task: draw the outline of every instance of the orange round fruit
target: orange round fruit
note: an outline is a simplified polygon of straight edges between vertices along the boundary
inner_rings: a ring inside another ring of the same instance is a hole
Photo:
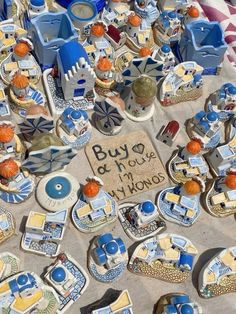
[[[94,181],[92,181],[88,182],[88,183],[84,185],[83,190],[83,194],[87,197],[92,198],[96,196],[99,192],[100,188],[98,183]]]
[[[184,184],[184,188],[187,194],[192,195],[193,195],[197,194],[201,192],[201,188],[200,183],[196,182],[198,181],[190,180],[192,181],[188,181]]]
[[[201,150],[201,145],[198,141],[192,140],[186,145],[186,147],[187,151],[192,154],[194,155],[198,154]]]
[[[13,177],[17,174],[19,170],[19,166],[17,164],[13,159],[10,158],[5,160],[0,163],[0,176],[1,176],[6,179],[9,179]]]
[[[230,174],[226,176],[225,181],[226,186],[230,188],[231,189],[236,189],[236,175],[234,174]]]

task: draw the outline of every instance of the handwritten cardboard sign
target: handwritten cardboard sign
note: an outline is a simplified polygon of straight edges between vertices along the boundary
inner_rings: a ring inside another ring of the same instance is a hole
[[[147,134],[142,131],[138,131],[125,135],[113,137],[108,139],[99,141],[95,143],[88,144],[85,150],[89,161],[95,175],[99,177],[103,180],[105,190],[118,200],[118,201],[139,193],[159,187],[167,182],[167,174]]]

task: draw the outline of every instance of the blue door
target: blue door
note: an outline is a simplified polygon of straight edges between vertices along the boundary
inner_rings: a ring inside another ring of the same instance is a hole
[[[75,89],[74,92],[74,97],[84,96],[85,88],[81,88],[79,89]]]

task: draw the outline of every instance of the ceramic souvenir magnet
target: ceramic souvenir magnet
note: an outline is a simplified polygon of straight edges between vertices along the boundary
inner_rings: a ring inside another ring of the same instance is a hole
[[[205,181],[209,172],[209,168],[207,163],[201,153],[202,147],[200,141],[196,140],[190,140],[185,147],[181,147],[173,153],[173,154],[167,165],[169,175],[173,182],[178,183],[184,183],[190,180],[194,177],[200,177],[204,181]]]
[[[14,125],[12,122],[8,121],[1,121],[0,124],[0,158],[5,157],[3,158],[10,157],[18,159],[21,159],[23,152],[24,154],[25,148],[23,144],[22,144],[20,139],[14,130]]]
[[[154,50],[151,55],[161,66],[162,64],[162,72],[163,76],[166,76],[169,72],[173,70],[175,65],[175,57],[172,51],[170,46],[166,44],[163,45],[157,49],[154,49]]]
[[[54,127],[54,123],[53,118],[49,116],[47,109],[45,107],[36,105],[32,105],[26,110],[25,115],[23,122],[19,123],[18,125],[20,129],[21,132],[26,140],[29,141],[35,136],[44,133],[49,133]]]
[[[118,216],[123,228],[129,237],[134,240],[137,241],[143,240],[151,236],[154,236],[159,233],[163,232],[166,228],[166,223],[160,219],[158,211],[156,206],[151,200],[146,200],[140,203],[124,203],[119,206]]]
[[[55,135],[50,133],[44,133],[33,137],[32,144],[28,151],[28,156],[23,163],[23,167],[27,169],[32,173],[36,175],[44,175],[51,172],[64,169],[71,161],[73,157],[77,154],[77,151],[72,148],[72,147],[68,145],[64,145],[63,141]]]
[[[156,310],[155,314],[172,314],[170,313],[177,314],[203,314],[203,312],[201,306],[190,298],[187,294],[181,293],[177,292],[179,293],[171,293],[164,295],[159,299]]]
[[[166,0],[160,0],[157,4],[161,11],[173,10],[180,11],[185,11],[186,8],[189,4],[189,0],[181,0],[177,2],[178,1]]]
[[[60,250],[60,243],[63,238],[66,226],[66,222],[68,213],[68,209],[64,209],[56,212],[57,213],[48,213],[46,214],[33,211],[30,211],[25,227],[25,232],[22,237],[21,244],[22,249],[29,252],[50,257],[54,257],[58,255]]]
[[[1,190],[0,198],[4,201],[8,203],[13,203],[17,204],[22,202],[26,200],[31,194],[34,190],[35,186],[35,181],[33,177],[26,171],[21,167],[20,163],[11,158],[9,158],[0,162],[0,192]]]
[[[20,270],[20,261],[18,257],[9,252],[4,252],[0,253],[0,282],[1,282],[7,278],[19,272]]]
[[[38,90],[38,89],[35,85],[31,84],[28,78],[24,75],[18,72],[16,72],[13,76],[11,80],[10,93],[10,97],[13,103],[12,105],[12,109],[17,113],[22,116],[24,116],[27,109],[29,107],[36,104],[37,105],[44,106],[46,100],[45,97],[42,92]]]
[[[143,28],[150,28],[155,21],[159,16],[159,11],[158,11],[156,2],[152,0],[135,0],[134,3],[134,10],[137,14],[143,18],[142,27]]]
[[[199,98],[202,94],[202,89],[203,83],[202,76],[203,68],[196,63],[197,62],[184,62],[179,64],[175,66],[173,70],[169,72],[162,82],[160,89],[159,96],[160,102],[163,106],[167,106],[190,100],[195,100]]]
[[[198,280],[198,289],[200,296],[207,299],[218,296],[228,293],[236,292],[236,247],[231,247],[223,250],[214,257],[214,258],[207,262],[200,272]]]
[[[111,233],[104,233],[104,234],[97,236],[92,243],[88,253],[88,266],[90,273],[95,279],[104,283],[110,283],[114,281],[119,279],[125,270],[127,265],[128,259],[128,254],[124,243],[121,238],[114,238]]]
[[[162,46],[164,44],[170,44],[179,41],[181,36],[182,30],[182,22],[183,16],[175,11],[175,10],[171,11],[163,11],[156,20],[153,30],[154,32],[154,37],[155,41],[158,46]]]
[[[122,31],[117,27],[113,24],[108,24],[106,34],[105,32],[105,37],[110,43],[115,51],[119,49],[123,46],[125,45],[126,41],[126,33],[123,31]],[[124,2],[123,4],[125,4]]]
[[[125,103],[120,97],[116,96],[112,96],[110,97],[100,101],[96,100],[94,108],[93,120],[98,130],[105,135],[114,135],[118,134],[121,130],[126,116],[125,116],[124,112],[125,108]]]
[[[95,21],[89,25],[88,29],[87,30],[88,35],[87,33],[88,38],[87,39],[83,44],[83,46],[87,54],[90,61],[92,67],[96,67],[96,65],[99,59],[104,57],[109,59],[112,60],[114,59],[114,50],[109,41],[106,39],[105,34],[107,32],[108,28],[107,29],[107,24],[100,20],[101,21]]]
[[[103,183],[101,179],[97,177],[89,177],[86,179],[87,183],[82,187],[78,202],[74,206],[72,210],[72,219],[77,229],[82,232],[95,232],[107,225],[114,222],[117,218],[118,205],[114,198],[109,195],[103,188]]]
[[[235,86],[231,83],[227,83],[223,85],[222,84],[221,88],[209,96],[209,100],[206,104],[206,111],[214,111],[218,113],[219,117],[220,120],[225,121],[229,119],[235,115],[236,111],[236,86]]]
[[[56,313],[60,314],[65,313],[69,309],[73,303],[77,301],[85,291],[89,284],[89,277],[85,271],[69,254],[65,253],[60,253],[53,264],[49,266],[45,275],[44,274],[44,278],[49,286],[51,286],[57,295],[57,297],[59,300],[59,308]]]
[[[96,83],[97,88],[96,91],[99,95],[104,95],[105,97],[107,93],[109,93],[112,86],[115,83],[114,78],[115,77],[114,72],[113,64],[111,60],[109,58],[105,57],[100,57],[96,63],[95,65]]]
[[[93,109],[95,96],[94,89],[96,75],[90,64],[89,58],[83,46],[79,42],[71,41],[65,44],[57,50],[57,60],[55,68],[50,68],[44,71],[43,78],[45,88],[48,98],[50,111],[53,116],[61,115],[66,108],[71,107],[75,109],[82,109],[84,110]]]
[[[145,20],[139,15],[133,12],[131,12],[128,16],[127,22],[125,30],[126,32],[126,44],[132,51],[137,52],[141,49],[140,48],[145,46],[152,49],[154,45],[154,43],[153,32],[151,27],[147,27],[147,25],[143,26],[145,24]]]
[[[137,122],[149,120],[153,116],[155,109],[154,103],[156,98],[157,91],[156,82],[148,76],[143,75],[136,79],[133,83],[127,100],[126,99],[126,104],[125,113],[129,119]]]
[[[15,46],[12,53],[10,53],[7,57],[1,64],[0,68],[0,72],[1,78],[6,85],[10,85],[12,74],[15,70],[23,74],[28,78],[30,83],[37,84],[42,74],[41,69],[31,52],[33,50],[33,46],[30,40],[26,38],[22,38]]]
[[[126,2],[119,1],[113,0],[108,0],[106,5],[102,14],[102,19],[109,27],[109,25],[113,25],[118,28],[122,28],[125,26],[127,18],[127,13],[131,12],[130,11],[130,4]]]
[[[43,283],[39,276],[32,272],[25,271],[9,277],[0,283],[0,307],[3,312],[9,313],[12,311],[16,313],[23,314],[28,314],[33,312],[52,313],[56,313],[59,305],[59,300],[55,291],[55,290],[49,287]]]
[[[163,190],[158,194],[157,203],[157,207],[161,214],[166,220],[188,227],[195,223],[199,216],[201,211],[200,200],[201,193],[205,191],[205,185],[204,181],[197,177],[196,177],[191,180],[186,182],[182,185],[178,185],[174,187],[170,187]]]
[[[57,172],[53,172],[45,176],[40,180],[36,190],[36,198],[39,204],[44,208],[49,211],[56,212],[60,212],[61,210],[70,209],[74,205],[78,198],[78,193],[80,186],[78,182],[75,177],[68,173],[63,171],[59,171]]]
[[[171,147],[177,136],[179,132],[180,128],[178,121],[172,120],[167,125],[162,127],[157,137],[158,140]]]
[[[3,23],[0,25],[1,39],[2,44],[1,49],[1,54],[0,61],[2,61],[13,51],[14,47],[18,41],[22,38],[27,36],[27,31],[24,29],[15,24],[14,24],[10,23]],[[20,9],[20,5],[17,10],[19,14]],[[9,32],[11,35],[10,39],[9,37]],[[8,13],[13,10],[7,10],[9,12]],[[14,5],[17,3],[16,1]]]
[[[27,11],[28,17],[30,20],[40,15],[40,14],[47,13],[48,11],[48,9],[52,9],[51,4],[48,5],[46,0],[39,0],[41,1],[34,0],[30,0],[28,5],[28,9]]]
[[[92,129],[87,112],[83,110],[79,109],[75,109],[71,107],[67,107],[63,112],[57,122],[56,129],[57,134],[65,144],[70,146],[75,149],[80,149],[88,143],[91,138],[92,134]]]
[[[137,246],[133,254],[130,259],[127,269],[136,274],[151,277],[170,282],[179,283],[186,281],[189,276],[190,276],[193,266],[194,257],[198,252],[196,248],[190,240],[182,236],[170,233],[166,233],[153,237],[146,240]]]
[[[97,307],[97,309],[92,310],[91,314],[113,314],[118,313],[123,314],[127,313],[128,314],[133,314],[132,305],[132,301],[130,296],[128,290],[124,290],[119,293],[119,294],[117,298],[111,303],[111,298],[114,299],[114,291],[111,296],[110,300],[100,300],[95,303],[98,303],[97,306],[95,304],[94,307]],[[104,303],[108,303],[107,307],[106,304],[104,307]],[[100,307],[98,309],[98,307],[100,303]]]
[[[229,172],[235,172],[236,170],[235,166],[236,162],[235,147],[236,149],[236,135],[234,135],[234,136],[228,143],[221,145],[220,145],[213,149],[210,153],[206,155],[206,159],[214,176],[225,176]]]
[[[186,130],[188,135],[191,139],[195,139],[199,140],[202,145],[203,149],[207,150],[215,148],[220,142],[221,138],[222,121],[219,121],[219,117],[218,113],[214,112],[210,112],[200,111],[191,119],[187,122],[187,126]]]
[[[10,212],[7,210],[0,207],[0,244],[10,238],[15,234],[15,230],[16,226],[15,225],[15,219],[11,212]]]
[[[203,195],[204,203],[205,207],[208,212],[214,216],[219,217],[225,217],[236,213],[236,173],[231,173],[224,177],[219,177],[216,179],[214,179],[209,183],[207,192]]]

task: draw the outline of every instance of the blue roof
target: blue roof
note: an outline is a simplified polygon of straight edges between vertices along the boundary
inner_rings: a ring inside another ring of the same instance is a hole
[[[57,267],[52,271],[51,276],[52,280],[53,280],[58,283],[63,282],[65,280],[66,276],[65,270],[61,267]]]
[[[200,120],[199,125],[203,127],[205,131],[208,131],[210,128],[209,124],[205,121],[201,121]]]
[[[28,278],[27,275],[23,274],[19,276],[17,280],[17,283],[20,285],[24,285],[28,282]]]
[[[194,312],[193,307],[189,304],[185,304],[181,306],[180,310],[180,314],[194,314]]]
[[[161,51],[164,53],[169,53],[170,51],[171,50],[169,45],[165,44],[161,47]]]
[[[112,242],[107,243],[105,247],[106,247],[106,250],[108,254],[113,255],[117,253],[119,248],[117,243],[114,241],[110,241]]]
[[[200,120],[204,117],[206,116],[206,112],[205,111],[201,111],[199,112],[195,115],[195,119]]]
[[[215,112],[214,111],[207,113],[207,119],[211,122],[217,121],[219,119],[219,115]]]
[[[146,201],[142,203],[141,206],[141,210],[146,214],[150,214],[154,212],[155,208],[154,204],[150,201]]]
[[[86,63],[90,64],[88,56],[84,48],[80,43],[73,41],[66,43],[59,49],[58,53],[61,60],[62,66],[65,73],[66,73],[77,63],[79,59],[83,57],[88,62]]]
[[[228,92],[233,95],[236,95],[236,87],[232,85],[232,87],[231,85],[228,89]]]
[[[177,17],[177,15],[175,11],[171,11],[169,12],[168,13],[168,17],[172,19],[173,17],[173,19]]]
[[[34,6],[39,7],[45,5],[45,0],[30,0],[30,3]]]
[[[74,119],[77,120],[81,118],[82,114],[81,114],[80,110],[74,110],[71,112],[71,116],[73,120]]]

